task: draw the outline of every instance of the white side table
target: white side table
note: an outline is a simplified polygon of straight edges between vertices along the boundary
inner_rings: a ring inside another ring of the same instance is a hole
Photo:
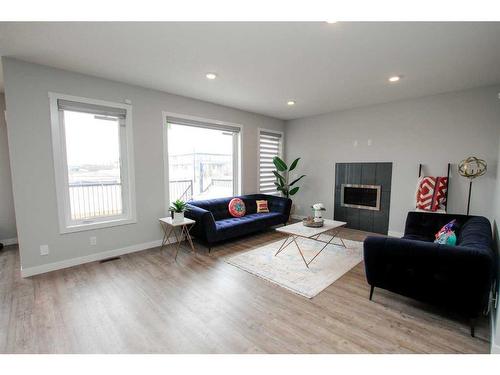
[[[170,239],[170,235],[173,233],[177,242],[176,250],[174,259],[176,260],[179,249],[181,245],[182,241],[187,240],[193,252],[195,251],[193,243],[189,232],[194,224],[197,223],[191,219],[185,218],[181,221],[173,221],[171,217],[166,217],[164,218],[160,218],[159,221],[161,225],[164,232],[164,236],[162,242],[160,250],[161,251],[165,245],[171,244]],[[178,230],[180,227],[180,232]]]

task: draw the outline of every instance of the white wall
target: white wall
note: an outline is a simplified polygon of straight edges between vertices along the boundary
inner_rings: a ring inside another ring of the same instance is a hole
[[[0,93],[0,243],[9,244],[14,243],[17,237],[12,190],[11,174],[9,160],[9,154],[7,136],[7,130],[4,113],[5,107],[5,96]]]
[[[163,172],[162,111],[184,114],[235,123],[243,125],[242,138],[242,193],[255,193],[257,185],[257,127],[281,130],[285,127],[283,121],[205,102],[107,80],[20,61],[8,58],[3,58],[9,142],[15,206],[20,247],[21,263],[24,272],[47,269],[46,265],[56,262],[60,265],[72,264],[68,259],[83,257],[87,260],[96,258],[102,252],[160,240],[162,234],[157,219],[165,215]],[[59,235],[56,196],[52,155],[48,91],[104,100],[121,102],[125,99],[131,99],[133,108],[133,120],[137,211],[137,223],[104,229]],[[50,246],[50,255],[39,256],[39,247],[42,243]],[[96,236],[98,246],[89,246],[89,236]],[[170,74],[166,65],[164,74]]]
[[[500,86],[432,96],[337,112],[286,122],[286,155],[288,160],[302,156],[299,173],[307,174],[302,183],[302,187],[295,199],[299,214],[309,214],[310,204],[319,201],[326,204],[328,217],[333,217],[334,166],[336,162],[361,162],[366,161],[393,162],[391,205],[389,232],[403,233],[406,213],[414,208],[419,162],[425,164],[424,173],[430,175],[446,175],[447,162],[453,163],[449,192],[449,213],[465,213],[468,181],[457,174],[457,164],[467,156],[474,155],[487,160],[489,172],[474,183],[471,205],[471,214],[484,215],[492,220],[494,211],[492,202],[495,186],[498,155],[498,140],[500,132],[500,101],[497,96]],[[371,147],[367,143],[369,139],[373,140]],[[355,140],[359,141],[357,147],[353,145]]]
[[[498,255],[500,247],[500,186],[500,178],[498,178],[500,175],[500,162],[497,167],[497,184],[496,182],[495,196],[493,208],[494,208],[493,221],[493,232],[495,239],[496,250]],[[492,325],[491,352],[493,353],[500,354],[500,304],[497,304],[497,309],[492,311],[492,316],[493,318]],[[498,270],[498,280],[500,280],[500,263],[497,264]],[[500,139],[499,137],[498,156],[500,161]],[[498,292],[499,286],[497,286],[497,298],[499,298]]]

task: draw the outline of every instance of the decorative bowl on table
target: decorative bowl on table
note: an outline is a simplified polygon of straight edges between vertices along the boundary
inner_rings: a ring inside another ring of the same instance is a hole
[[[312,217],[307,217],[302,220],[303,225],[307,227],[312,227],[316,228],[321,227],[324,225],[324,220],[322,219],[316,219]]]

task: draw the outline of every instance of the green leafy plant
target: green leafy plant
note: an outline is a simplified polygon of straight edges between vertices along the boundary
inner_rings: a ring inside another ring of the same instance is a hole
[[[181,213],[189,210],[188,206],[187,208],[187,203],[179,199],[173,202],[172,202],[169,208],[169,211],[179,213]]]
[[[279,157],[273,157],[273,163],[277,170],[273,171],[273,173],[276,177],[276,181],[274,183],[278,191],[282,192],[285,197],[288,198],[294,195],[298,192],[299,188],[298,186],[292,186],[307,175],[302,175],[291,182],[289,182],[289,176],[290,172],[296,168],[300,158],[294,160],[288,168],[287,164]]]

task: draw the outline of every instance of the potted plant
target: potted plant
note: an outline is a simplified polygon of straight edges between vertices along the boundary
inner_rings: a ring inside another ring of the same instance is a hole
[[[173,202],[172,202],[169,208],[169,210],[172,214],[173,223],[174,222],[180,222],[184,220],[184,212],[189,210],[187,206],[187,203],[179,199]]]
[[[291,182],[289,182],[290,172],[296,168],[300,158],[294,160],[288,168],[287,164],[279,157],[273,157],[273,163],[277,170],[273,171],[274,175],[276,176],[276,180],[274,183],[278,191],[279,191],[287,198],[294,195],[298,192],[299,188],[298,186],[293,187],[298,181],[302,179],[306,175],[302,175]]]

